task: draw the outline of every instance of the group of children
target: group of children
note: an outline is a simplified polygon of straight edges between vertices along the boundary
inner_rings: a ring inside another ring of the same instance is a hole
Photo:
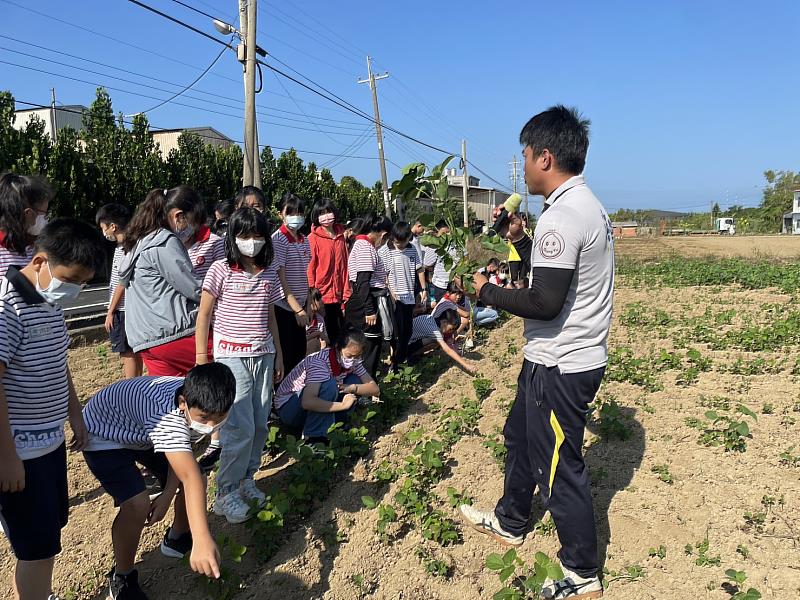
[[[49,598],[54,558],[60,551],[60,533],[68,518],[65,420],[74,434],[69,449],[83,452],[88,467],[119,509],[112,527],[114,565],[108,575],[112,600],[145,599],[133,564],[143,528],[161,521],[174,504],[174,518],[160,546],[163,555],[178,558],[188,554],[194,571],[219,577],[219,553],[208,529],[205,474],[218,465],[213,511],[233,523],[243,523],[266,498],[255,484],[271,416],[302,432],[308,443],[325,442],[330,426],[347,416],[359,399],[380,396],[377,376],[383,341],[390,341],[393,370],[433,343],[471,374],[475,368],[462,358],[454,339],[474,322],[486,323],[498,317],[489,307],[474,308],[463,292],[447,280],[443,257],[420,245],[421,223],[391,222],[385,217],[369,215],[352,224],[352,246],[330,200],[315,203],[310,236],[304,235],[306,205],[302,199],[288,193],[280,203],[281,225],[275,230],[266,216],[266,200],[258,188],[244,188],[230,206],[218,205],[209,227],[202,199],[188,186],[152,191],[133,213],[123,205],[104,205],[96,215],[99,230],[73,219],[45,220],[52,192],[43,180],[6,173],[0,182],[0,517],[17,559],[14,586],[18,599],[43,600]],[[116,243],[112,261],[109,306],[105,323],[113,349],[122,359],[125,378],[97,392],[81,411],[66,362],[69,340],[60,303],[75,298],[102,267],[107,246],[103,239]],[[203,455],[196,460],[194,449],[201,438],[211,439]],[[158,481],[158,495],[145,485],[146,475]],[[434,302],[427,300],[431,282]]]

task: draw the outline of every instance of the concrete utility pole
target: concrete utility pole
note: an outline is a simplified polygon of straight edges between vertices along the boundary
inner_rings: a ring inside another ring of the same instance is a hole
[[[462,138],[462,159],[463,163],[462,172],[462,186],[463,208],[463,227],[469,227],[468,202],[469,181],[467,164],[466,145],[466,140]]]
[[[516,155],[510,163],[512,170],[512,180],[514,194],[518,192],[518,163]]]
[[[245,119],[243,181],[243,186],[253,185],[260,188],[261,184],[260,164],[259,160],[255,97],[256,57],[257,7],[257,0],[239,0],[240,27],[241,39],[245,41],[237,50],[238,57],[244,66],[245,110]]]
[[[384,153],[382,131],[377,92],[376,80],[388,78],[389,74],[388,72],[376,77],[372,71],[372,58],[367,55],[368,79],[358,79],[358,84],[369,83],[372,94],[377,141],[383,193],[386,216],[391,218],[391,205]],[[400,207],[397,208],[399,213]]]
[[[57,141],[58,133],[57,113],[56,106],[56,97],[55,88],[51,88],[51,115],[52,135],[52,139],[54,146]]]

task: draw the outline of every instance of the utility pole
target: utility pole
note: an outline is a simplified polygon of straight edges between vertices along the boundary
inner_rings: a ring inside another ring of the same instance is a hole
[[[260,188],[261,182],[257,135],[256,107],[255,102],[256,54],[257,10],[257,0],[239,0],[240,30],[244,48],[241,43],[237,50],[237,56],[244,66],[245,110],[245,119],[243,181],[243,186],[253,185]]]
[[[466,140],[462,138],[462,159],[463,163],[462,174],[462,185],[463,207],[463,227],[469,227],[468,202],[468,197],[469,181],[467,165],[466,144]]]
[[[56,98],[55,89],[51,87],[51,117],[52,135],[52,139],[54,146],[57,141],[58,131],[57,117],[56,106]]]
[[[512,166],[512,175],[513,189],[514,193],[518,193],[518,174],[517,170],[518,166],[518,162],[516,156],[514,156],[512,162],[508,163]]]
[[[377,92],[376,80],[388,78],[388,72],[376,77],[372,71],[372,58],[367,55],[368,79],[358,79],[358,84],[369,83],[372,95],[379,159],[381,174],[382,187],[386,216],[391,218],[391,205],[384,153],[382,131]],[[398,206],[396,211],[400,212],[400,207]]]

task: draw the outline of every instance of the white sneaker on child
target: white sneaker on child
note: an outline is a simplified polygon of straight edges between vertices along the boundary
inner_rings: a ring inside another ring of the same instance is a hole
[[[249,504],[251,501],[255,500],[260,508],[266,503],[266,496],[256,485],[254,480],[250,478],[242,480],[239,490],[239,493],[245,502]]]
[[[562,566],[562,570],[564,574],[564,578],[558,581],[546,580],[544,583],[541,594],[541,598],[548,600],[560,600],[564,599],[585,600],[595,600],[603,597],[603,589],[602,584],[597,576],[585,578],[572,571],[567,568]]]
[[[217,495],[214,505],[214,513],[220,516],[224,516],[229,523],[234,524],[243,523],[251,518],[250,508],[238,491],[236,490],[224,495]]]
[[[518,536],[504,530],[500,524],[495,514],[494,510],[482,511],[470,505],[459,505],[459,511],[462,518],[466,523],[479,532],[488,535],[503,544],[511,546],[521,546],[524,541],[524,536]]]

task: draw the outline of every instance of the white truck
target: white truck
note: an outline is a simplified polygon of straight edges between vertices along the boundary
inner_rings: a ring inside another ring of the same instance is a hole
[[[715,221],[715,231],[720,235],[724,234],[733,235],[735,234],[735,219],[728,217],[721,218],[717,218]]]

